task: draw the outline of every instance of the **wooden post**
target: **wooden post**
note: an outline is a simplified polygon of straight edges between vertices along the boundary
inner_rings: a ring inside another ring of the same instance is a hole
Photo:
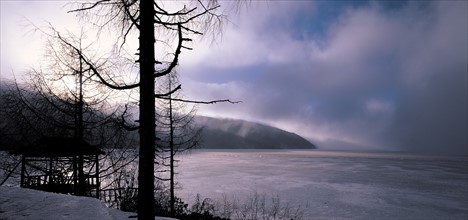
[[[96,179],[96,188],[97,186],[96,192],[96,196],[99,200],[100,198],[100,186],[99,169],[99,154],[94,155],[96,156],[95,160],[96,166],[96,173],[95,171]]]
[[[21,161],[22,164],[21,169],[20,186],[23,187],[25,186],[24,180],[25,172],[26,167],[25,169],[25,167],[26,159],[23,153]]]

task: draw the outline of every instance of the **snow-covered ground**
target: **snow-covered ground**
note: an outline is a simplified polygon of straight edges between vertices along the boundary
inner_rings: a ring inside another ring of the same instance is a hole
[[[68,195],[44,192],[35,190],[9,186],[0,186],[0,219],[5,220],[43,220],[47,219],[54,220],[66,219],[79,220],[127,220],[129,216],[135,216],[135,213],[124,212],[114,209],[107,208],[102,201],[93,198],[85,197],[80,197]],[[170,218],[155,217],[155,220],[169,220]]]

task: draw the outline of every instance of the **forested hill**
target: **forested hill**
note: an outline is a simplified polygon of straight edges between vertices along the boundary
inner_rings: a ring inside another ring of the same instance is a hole
[[[285,131],[278,128],[257,123],[233,119],[222,119],[200,116],[196,116],[196,122],[198,125],[203,127],[201,148],[204,149],[315,149],[316,146],[297,134]]]

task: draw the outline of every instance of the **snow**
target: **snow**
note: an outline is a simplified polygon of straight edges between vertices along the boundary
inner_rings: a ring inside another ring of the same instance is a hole
[[[112,220],[129,219],[129,216],[136,216],[135,213],[124,212],[119,210],[107,208],[103,202],[95,198],[83,197],[52,193],[23,188],[8,186],[0,186],[0,219],[5,220],[14,220],[18,219],[27,220],[50,219],[58,220],[63,219],[74,219],[103,220]],[[168,220],[172,218],[155,217],[155,220]]]

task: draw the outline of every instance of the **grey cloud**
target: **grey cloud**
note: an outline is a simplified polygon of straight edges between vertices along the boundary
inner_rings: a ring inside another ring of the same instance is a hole
[[[254,77],[232,78],[229,87],[211,87],[204,91],[193,92],[209,97],[214,94],[244,100],[243,104],[236,106],[217,106],[201,107],[201,111],[220,114],[226,117],[239,117],[279,125],[323,144],[323,148],[341,146],[354,148],[358,146],[376,149],[406,150],[424,152],[439,152],[468,154],[467,132],[467,59],[468,44],[466,2],[432,2],[421,7],[415,2],[390,12],[384,11],[377,7],[366,7],[349,10],[329,28],[324,38],[300,40],[264,34],[265,39],[256,43],[262,48],[270,48],[270,51],[236,51],[240,57],[244,53],[256,52],[265,57],[279,52],[285,59],[256,63]]]
[[[398,102],[394,123],[390,130],[394,140],[388,140],[401,148],[416,151],[455,153],[468,153],[468,143],[467,139],[468,129],[468,123],[467,116],[468,112],[467,103],[468,98],[467,91],[467,75],[450,73],[439,73],[427,81],[424,89],[410,88],[401,88],[404,94]]]

